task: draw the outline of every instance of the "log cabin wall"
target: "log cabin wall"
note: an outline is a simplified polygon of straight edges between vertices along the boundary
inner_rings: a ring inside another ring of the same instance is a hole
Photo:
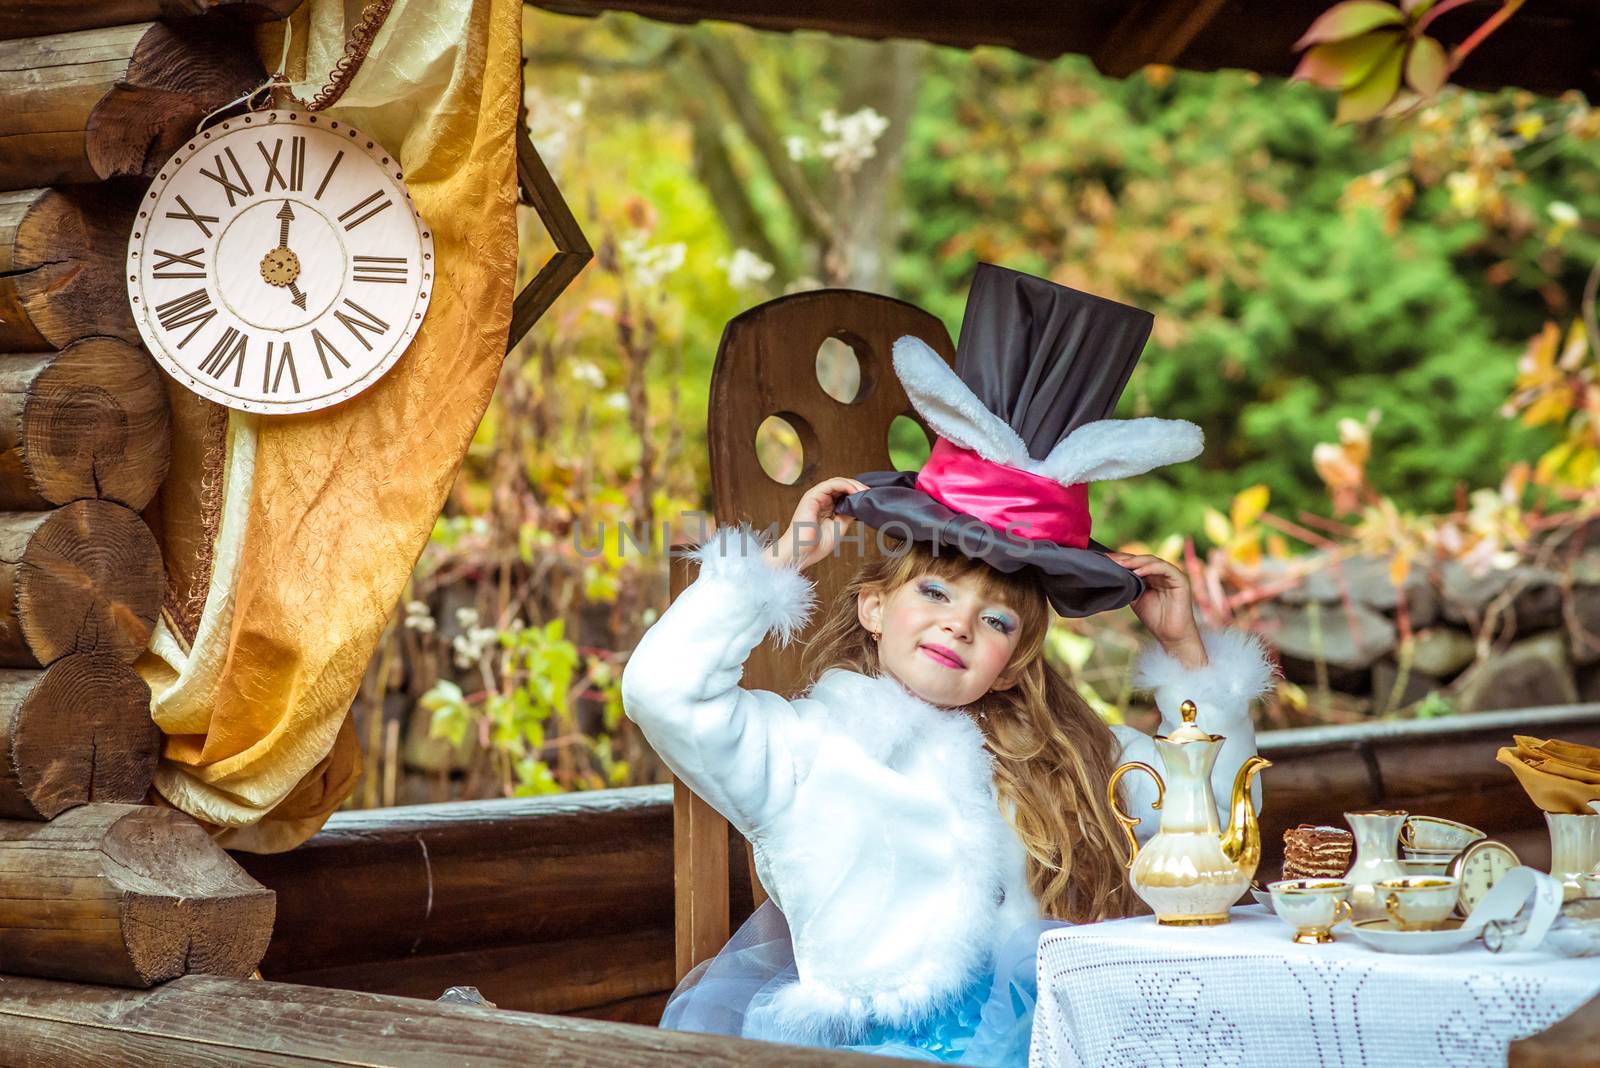
[[[162,738],[150,715],[150,691],[131,664],[149,645],[167,585],[160,548],[143,516],[165,479],[172,451],[167,385],[135,328],[123,265],[148,181],[201,118],[264,80],[248,25],[228,18],[151,19],[223,8],[256,17],[280,15],[297,3],[227,3],[220,0],[37,0],[0,7],[0,304],[0,966],[9,973],[143,988],[197,970],[242,977],[252,972],[270,940],[275,897],[251,879],[190,817],[147,804]]]
[[[674,983],[672,787],[651,786],[545,798],[457,803],[335,814],[323,832],[292,853],[237,858],[253,876],[279,894],[278,927],[261,969],[267,979],[432,999],[451,985],[473,985],[501,1008],[582,1015],[624,1022],[654,1023]],[[1262,881],[1277,877],[1284,830],[1306,820],[1343,825],[1342,812],[1373,806],[1461,818],[1510,843],[1528,864],[1547,866],[1550,846],[1542,817],[1494,753],[1520,733],[1600,745],[1600,706],[1589,705],[1264,733],[1259,748],[1274,764],[1264,772]],[[730,922],[736,927],[753,908],[748,865],[730,864]],[[733,840],[730,855],[743,856],[743,842]]]

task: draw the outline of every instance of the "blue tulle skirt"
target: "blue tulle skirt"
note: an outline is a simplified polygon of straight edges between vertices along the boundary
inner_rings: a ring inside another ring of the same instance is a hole
[[[1004,942],[990,970],[975,977],[952,1008],[910,1026],[875,1025],[834,1048],[941,1063],[984,1066],[988,1068],[1022,1068],[1026,1065],[1036,997],[1036,954],[1039,935],[1060,922],[1038,921],[1016,931]],[[692,970],[670,997],[660,1026],[668,1029],[721,1034],[771,1041],[796,1042],[794,1035],[777,1031],[762,1011],[775,992],[798,978],[788,926],[781,911],[769,901],[761,906],[716,956]]]

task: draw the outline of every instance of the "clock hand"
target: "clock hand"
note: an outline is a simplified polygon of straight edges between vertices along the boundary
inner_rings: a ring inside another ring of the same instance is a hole
[[[288,244],[289,228],[294,216],[290,202],[286,200],[276,216],[280,221],[280,234],[279,247],[286,248]]]
[[[286,284],[292,296],[292,303],[304,311],[306,305],[306,296],[298,288],[296,282],[292,280]]]

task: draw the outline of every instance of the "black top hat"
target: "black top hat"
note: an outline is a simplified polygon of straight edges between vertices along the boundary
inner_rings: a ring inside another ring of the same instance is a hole
[[[894,344],[894,368],[912,404],[938,438],[921,472],[872,472],[857,476],[871,488],[842,498],[837,509],[885,532],[927,544],[952,547],[1005,573],[1034,568],[1054,609],[1063,616],[1084,616],[1129,604],[1143,592],[1142,580],[1107,557],[1106,547],[1091,539],[1086,483],[1126,477],[1198,455],[1204,443],[1199,427],[1186,421],[1149,418],[1109,420],[1149,336],[1154,317],[1148,312],[994,265],[980,263],[970,290],[953,372],[920,338],[904,336]]]

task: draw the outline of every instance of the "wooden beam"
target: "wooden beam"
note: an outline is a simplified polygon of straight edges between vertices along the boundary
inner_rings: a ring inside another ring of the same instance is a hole
[[[35,352],[49,348],[61,348],[83,337],[112,337],[134,346],[142,344],[128,300],[124,264],[142,190],[130,182],[58,190],[35,188],[0,192],[0,352]]]
[[[0,190],[94,182],[118,176],[154,177],[173,152],[191,138],[199,121],[212,111],[261,84],[265,77],[247,28],[230,20],[192,20],[181,23],[142,23],[0,42],[0,128]]]
[[[768,31],[812,30],[872,39],[911,38],[954,47],[1001,46],[1044,60],[1070,53],[1094,56],[1120,19],[1130,0],[1082,0],[1069,4],[1024,0],[1002,4],[976,4],[955,0],[819,0],[805,4],[766,0],[525,0],[528,4],[561,14],[592,16],[619,9],[666,22],[729,21]],[[1573,89],[1600,98],[1600,62],[1594,42],[1600,39],[1600,10],[1587,0],[1543,0],[1525,6],[1468,59],[1452,81],[1467,88],[1492,90],[1511,85],[1554,96]],[[1332,0],[1230,0],[1174,62],[1187,69],[1208,71],[1234,67],[1279,76],[1290,74],[1299,58],[1291,46]],[[1466,15],[1442,19],[1433,28],[1446,46],[1456,44],[1481,21]]]
[[[141,802],[146,798],[155,771],[161,735],[149,713],[149,688],[131,667],[108,657],[68,656],[41,671],[0,670],[0,817],[46,821],[73,807],[91,802]]]
[[[192,975],[149,991],[129,991],[32,979],[6,979],[0,1005],[1,1061],[26,1068],[117,1068],[135,1064],[158,1064],[166,1068],[302,1068],[307,1065],[418,1068],[469,1064],[482,1068],[870,1068],[907,1061],[651,1028],[274,983]]]
[[[173,809],[141,805],[91,804],[72,809],[48,823],[0,822],[0,958],[7,973],[141,987],[193,972],[243,977],[253,972],[271,936],[274,896],[247,876],[191,818]]]
[[[108,501],[80,500],[48,512],[0,513],[0,667],[40,667],[73,653],[101,654],[130,663],[147,648],[166,585],[159,546],[138,513]]]
[[[173,19],[217,14],[249,22],[273,21],[288,18],[303,0],[98,0],[89,4],[81,0],[14,0],[0,7],[0,40],[40,36],[165,19]]]
[[[1231,0],[1134,0],[1093,52],[1092,59],[1100,73],[1119,78],[1132,74],[1148,64],[1175,64],[1194,40]]]

